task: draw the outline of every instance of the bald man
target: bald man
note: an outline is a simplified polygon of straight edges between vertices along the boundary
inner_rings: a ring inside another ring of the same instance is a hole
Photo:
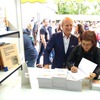
[[[51,65],[51,67],[52,69],[57,68],[66,68],[66,61],[73,48],[77,45],[78,45],[78,38],[71,34],[71,33],[73,26],[73,20],[71,18],[67,17],[65,17],[62,21],[61,25],[62,29],[62,32],[57,33],[52,35],[52,36],[49,41],[44,52],[44,58],[43,62],[44,68],[50,68],[49,64],[50,66],[49,56],[52,49],[54,49],[55,55],[55,56]]]

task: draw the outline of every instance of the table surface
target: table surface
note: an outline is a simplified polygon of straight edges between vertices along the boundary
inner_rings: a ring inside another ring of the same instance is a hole
[[[66,97],[66,99],[69,98],[73,100],[77,98],[77,100],[80,100],[81,98],[84,99],[88,99],[86,98],[91,99],[92,99],[92,100],[99,97],[100,95],[100,91],[94,90],[90,90],[86,89],[81,91],[70,91],[66,90],[52,89],[43,88],[39,88],[38,84],[37,75],[38,73],[37,68],[28,68],[29,78],[31,87],[33,91],[34,92],[38,92],[38,94],[40,97],[44,95],[44,100],[46,95],[46,99],[48,97],[50,99],[54,99],[54,98],[59,100],[62,99],[60,100],[65,100]]]

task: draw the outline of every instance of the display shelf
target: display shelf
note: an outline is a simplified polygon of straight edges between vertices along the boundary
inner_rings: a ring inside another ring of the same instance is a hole
[[[4,32],[0,32],[0,37],[6,37],[14,35],[15,35],[19,36],[17,38],[21,37],[20,36],[19,31],[2,31]]]
[[[22,69],[22,65],[21,64],[19,65],[14,68],[10,70],[5,72],[5,71],[0,70],[0,84],[4,81],[15,72],[19,69],[23,70]]]
[[[14,40],[17,45],[20,45],[20,43],[16,43],[19,42],[19,38],[20,38],[20,32],[19,31],[7,31],[7,32],[0,32],[0,39],[1,41],[0,42],[2,42],[2,41],[5,42],[5,40],[7,40],[7,42],[11,42],[9,41],[9,38],[11,39],[12,43]],[[4,70],[0,70],[0,85],[3,81],[5,81],[7,78],[10,77],[13,73],[20,69],[22,70],[22,64],[18,64],[18,65],[16,65],[16,67],[14,66],[14,68],[12,68],[12,69],[5,72]],[[18,40],[17,41],[15,41],[16,39],[13,39],[13,38],[17,38]],[[8,36],[9,38],[7,38]],[[12,38],[12,37],[14,37]],[[2,38],[3,38],[3,39]],[[6,39],[5,38],[6,38]],[[20,51],[20,50],[19,51]]]
[[[21,38],[20,37],[19,31],[3,31],[5,32],[0,32],[0,38],[3,37],[8,37],[12,36],[16,37],[17,35],[17,38]]]

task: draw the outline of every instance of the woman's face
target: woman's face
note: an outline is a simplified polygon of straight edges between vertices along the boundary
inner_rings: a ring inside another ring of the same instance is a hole
[[[78,24],[75,29],[76,33],[78,30]]]
[[[93,45],[92,41],[89,41],[83,40],[82,39],[81,44],[85,52],[88,52],[91,48]]]

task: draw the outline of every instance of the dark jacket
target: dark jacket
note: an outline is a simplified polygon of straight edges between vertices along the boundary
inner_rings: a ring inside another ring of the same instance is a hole
[[[66,64],[69,70],[70,70],[73,65],[75,65],[77,68],[80,62],[83,57],[97,64],[97,66],[95,70],[94,69],[94,74],[95,72],[97,76],[96,79],[100,73],[100,49],[96,47],[92,48],[87,52],[85,52],[81,45],[79,45],[74,48],[69,56],[68,60],[67,60]]]
[[[25,57],[25,61],[28,61],[33,60],[37,58],[38,53],[34,45],[29,36],[25,33],[23,35],[24,43],[24,47]]]
[[[78,40],[75,36],[71,35],[70,40],[70,41],[67,53],[65,53],[64,47],[63,36],[62,32],[54,34],[53,34],[47,45],[47,46],[44,52],[44,64],[43,62],[44,66],[46,64],[50,64],[49,57],[49,55],[52,49],[54,49],[55,54],[52,64],[52,69],[57,68],[64,68],[66,65],[66,60],[68,57],[73,48],[77,45],[78,45]]]

